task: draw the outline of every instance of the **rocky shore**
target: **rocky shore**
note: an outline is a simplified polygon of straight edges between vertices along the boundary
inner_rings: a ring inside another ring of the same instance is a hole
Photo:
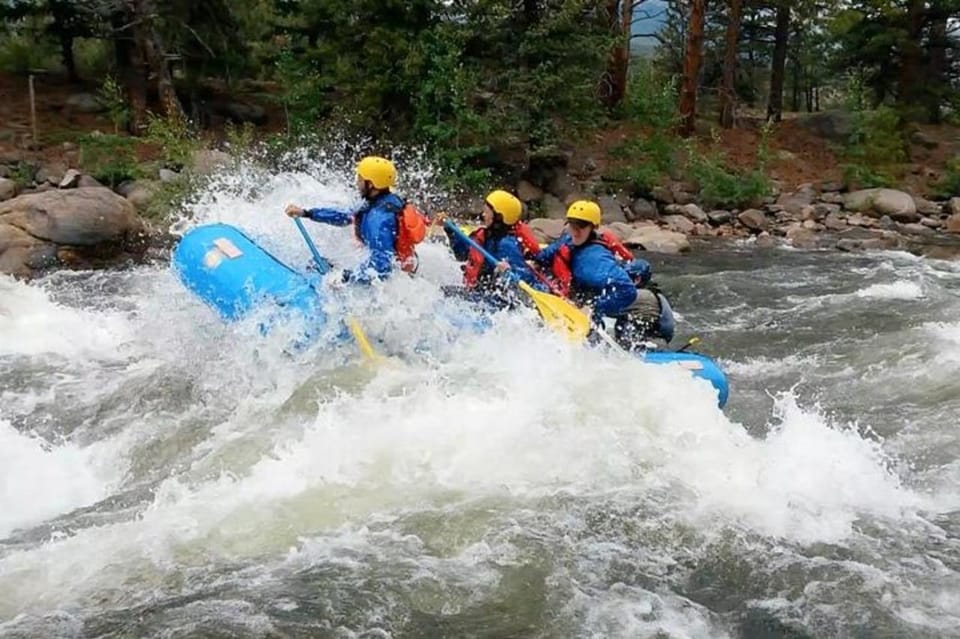
[[[603,211],[605,225],[633,249],[664,253],[684,253],[706,241],[744,240],[761,249],[786,245],[800,249],[831,249],[851,251],[900,249],[935,258],[952,259],[960,256],[960,197],[938,202],[895,189],[869,189],[844,192],[838,183],[805,184],[744,209],[712,209],[699,205],[695,185],[677,182],[654,188],[650,197],[640,198],[623,193],[596,197]],[[160,257],[169,243],[164,223],[152,224],[139,215],[161,183],[183,177],[162,169],[155,180],[127,182],[112,190],[76,170],[57,167],[26,167],[17,161],[0,165],[0,272],[26,278],[52,267],[93,268],[149,258],[153,246]],[[561,235],[566,205],[598,189],[564,174],[541,187],[523,179],[514,189],[533,214],[530,224],[541,241],[548,242]],[[230,159],[219,151],[199,151],[190,171],[205,175]]]

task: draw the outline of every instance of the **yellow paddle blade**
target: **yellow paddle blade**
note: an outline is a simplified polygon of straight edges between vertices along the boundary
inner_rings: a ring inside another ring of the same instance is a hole
[[[365,334],[356,319],[352,317],[347,317],[346,321],[348,328],[355,339],[362,354],[368,359],[372,361],[377,361],[381,357],[375,352]]]
[[[533,301],[547,326],[556,331],[563,334],[571,341],[584,341],[591,328],[589,317],[573,304],[566,299],[544,292],[538,291],[525,282],[519,280],[518,285]]]

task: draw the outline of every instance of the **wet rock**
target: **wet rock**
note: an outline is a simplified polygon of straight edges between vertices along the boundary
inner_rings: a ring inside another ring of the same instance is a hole
[[[920,223],[908,223],[899,225],[898,230],[903,233],[913,235],[924,235],[931,236],[936,234],[935,230]]]
[[[84,258],[103,260],[128,251],[139,252],[145,249],[145,227],[129,202],[106,188],[94,187],[65,190],[54,189],[46,192],[26,194],[0,204],[0,257],[0,271],[24,276],[37,268],[52,263],[59,247],[68,246],[78,255]]]
[[[777,246],[777,240],[771,235],[765,231],[761,231],[756,237],[756,246],[759,248],[773,248]]]
[[[763,232],[769,227],[769,222],[764,212],[757,209],[749,209],[740,213],[737,217],[738,221],[744,226],[753,231]]]
[[[811,249],[816,248],[818,244],[817,235],[814,231],[807,228],[795,226],[787,230],[786,237],[789,244],[794,247],[804,249]]]

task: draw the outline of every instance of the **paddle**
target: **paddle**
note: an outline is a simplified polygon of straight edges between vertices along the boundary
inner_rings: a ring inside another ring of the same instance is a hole
[[[369,360],[374,361],[381,359],[379,355],[375,352],[357,320],[351,316],[347,316],[345,319],[347,326],[354,338],[362,354]],[[321,273],[325,273],[329,271],[329,263],[322,257],[306,230],[299,217],[292,218],[309,249],[316,264]]]
[[[590,319],[578,308],[569,301],[555,295],[536,290],[511,271],[506,271],[508,278],[530,297],[536,306],[546,324],[572,341],[583,341],[591,330]],[[474,249],[478,251],[491,266],[496,267],[498,260],[468,236],[455,224],[449,220],[444,220],[444,226]]]

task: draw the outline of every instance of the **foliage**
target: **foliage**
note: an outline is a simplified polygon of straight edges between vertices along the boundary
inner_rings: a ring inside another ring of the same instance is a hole
[[[723,152],[708,155],[700,152],[692,142],[687,144],[687,171],[690,177],[696,181],[700,189],[700,199],[706,206],[713,207],[741,208],[749,206],[758,206],[762,200],[771,194],[772,186],[765,172],[766,164],[769,158],[768,144],[772,129],[769,125],[763,128],[758,148],[756,167],[747,171],[739,171],[728,169]]]
[[[135,150],[136,142],[134,138],[119,135],[101,134],[96,132],[79,137],[80,153],[80,164],[84,171],[98,180],[113,187],[124,181],[138,177],[138,164]]]
[[[894,166],[908,160],[908,147],[901,115],[891,107],[882,107],[873,111],[864,111],[855,113],[853,131],[843,151],[842,155],[845,161],[843,165],[844,179],[848,185],[867,188],[893,185],[891,170]]]
[[[107,110],[110,118],[114,125],[114,134],[118,134],[121,129],[126,127],[129,119],[129,109],[124,96],[123,91],[118,82],[111,76],[106,76],[103,81],[98,91],[98,98],[101,103]]]
[[[179,170],[188,165],[194,152],[201,147],[201,143],[185,119],[175,115],[163,117],[150,113],[148,119],[145,140],[159,148],[161,152],[164,166],[174,170]]]

